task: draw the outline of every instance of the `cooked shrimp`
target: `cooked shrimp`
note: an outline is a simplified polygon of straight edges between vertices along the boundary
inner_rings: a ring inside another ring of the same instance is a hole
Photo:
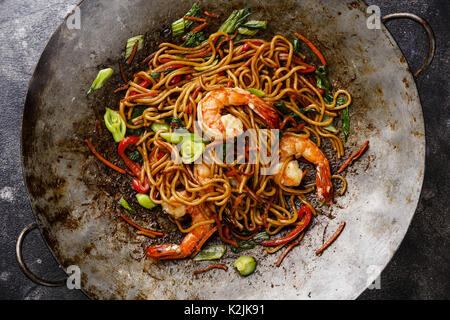
[[[198,252],[205,243],[218,228],[212,223],[207,223],[196,227],[186,235],[181,244],[164,244],[152,246],[147,248],[146,251],[147,256],[158,259],[182,259],[190,256]],[[192,225],[198,224],[212,219],[212,214],[207,207],[203,203],[201,208],[198,206],[185,206],[179,203],[175,210],[179,210],[179,213],[184,212],[180,217],[187,213],[191,216]],[[194,175],[200,183],[204,183],[208,180],[210,173],[209,167],[204,164],[196,164],[194,167]],[[172,216],[175,217],[175,216],[172,212]]]
[[[328,160],[318,147],[310,140],[293,134],[285,134],[280,141],[279,150],[280,148],[280,159],[282,163],[288,158],[292,156],[296,158],[302,157],[316,166],[316,180],[318,200],[328,202],[333,198],[333,188],[331,180],[331,173]],[[290,162],[284,172],[279,172],[281,175],[281,183],[287,186],[298,186],[302,179],[303,173],[299,167],[294,165],[289,166]]]
[[[231,114],[223,115],[221,113],[224,108],[231,105],[238,106],[242,106],[247,105],[266,122],[269,128],[274,129],[279,129],[279,117],[277,111],[272,104],[268,103],[247,91],[239,88],[220,88],[210,92],[199,102],[197,110],[197,117],[204,135],[208,137],[224,138],[226,139],[238,136],[243,133],[243,124],[241,120]]]

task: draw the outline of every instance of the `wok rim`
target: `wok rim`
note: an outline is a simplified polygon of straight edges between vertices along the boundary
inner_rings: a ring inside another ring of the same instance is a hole
[[[25,172],[26,164],[25,166],[24,145],[24,134],[25,110],[30,108],[30,101],[32,97],[31,89],[42,66],[43,62],[43,58],[50,46],[56,39],[56,35],[61,31],[71,13],[70,11],[51,35],[44,48],[41,52],[27,86],[27,91],[22,108],[20,134],[20,156],[21,170],[28,201],[33,213],[34,219],[43,241],[49,250],[53,258],[59,265],[66,275],[68,275],[60,262],[60,258],[58,258],[54,249],[52,248],[44,235],[44,229],[40,222],[35,206],[32,205],[31,193],[29,189]],[[408,66],[407,71],[408,75],[413,79],[413,86],[408,90],[413,90],[418,100],[420,107],[420,114],[419,119],[423,126],[423,132],[422,143],[426,151],[426,140],[425,123],[423,115],[423,110],[422,103],[419,92],[417,88],[417,79],[412,72],[408,61],[405,56],[403,51],[383,21],[381,21],[381,30],[385,36],[389,38],[393,43],[393,49],[398,51],[405,60]],[[389,258],[385,260],[383,267],[380,268],[380,272],[372,275],[373,279],[367,283],[372,283],[375,279],[379,277],[384,270],[392,260],[404,240],[407,233],[410,228],[411,223],[416,213],[423,189],[423,185],[426,167],[426,152],[424,152],[421,162],[421,167],[424,173],[420,177],[420,190],[419,195],[414,206],[414,211],[410,216],[404,226],[406,227],[402,237],[395,247],[389,254]],[[359,292],[348,300],[355,300],[370,286],[365,284],[362,290],[354,290]],[[94,295],[90,295],[83,286],[79,289],[88,299],[95,300]],[[368,5],[365,0],[356,0],[366,9]],[[86,0],[80,0],[74,7],[79,8]]]

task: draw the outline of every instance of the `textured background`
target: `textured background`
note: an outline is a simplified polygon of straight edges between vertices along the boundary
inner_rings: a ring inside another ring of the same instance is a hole
[[[401,0],[397,1],[379,0],[366,2],[380,6],[383,15],[392,12],[407,11],[415,13],[428,20],[435,31],[437,42],[437,53],[432,66],[423,73],[417,83],[424,113],[426,136],[426,167],[424,183],[418,207],[409,230],[398,251],[381,276],[381,290],[365,290],[360,299],[450,299],[449,252],[450,225],[447,216],[449,212],[447,201],[450,193],[449,136],[450,130],[449,87],[447,82],[449,67],[449,32],[450,6],[448,0]],[[20,132],[22,108],[29,80],[40,55],[52,33],[79,0],[0,0],[0,105],[2,111],[0,121],[0,194],[0,299],[87,299],[82,292],[65,288],[47,288],[36,285],[26,278],[17,266],[14,253],[15,240],[22,228],[34,220],[23,182],[20,158]],[[425,33],[420,26],[406,20],[388,22],[388,27],[404,53],[413,71],[418,69],[426,55],[427,41]],[[32,271],[46,279],[56,279],[64,276],[37,232],[33,231],[24,242],[24,255]]]

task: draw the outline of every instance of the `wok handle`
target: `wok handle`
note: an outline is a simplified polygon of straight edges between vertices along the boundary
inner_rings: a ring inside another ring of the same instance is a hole
[[[16,257],[18,264],[20,268],[27,277],[37,284],[44,286],[51,287],[57,287],[65,285],[66,280],[54,281],[47,281],[40,278],[33,274],[26,265],[23,259],[22,249],[23,241],[27,234],[31,231],[37,227],[37,223],[32,223],[24,228],[20,233],[17,240],[16,245]]]
[[[383,23],[390,20],[397,19],[409,19],[414,21],[420,24],[425,30],[428,36],[429,42],[428,54],[422,66],[415,72],[414,77],[417,78],[424,69],[430,65],[435,55],[436,45],[436,39],[433,31],[429,23],[424,19],[412,13],[406,12],[399,12],[397,13],[388,14],[382,17]]]

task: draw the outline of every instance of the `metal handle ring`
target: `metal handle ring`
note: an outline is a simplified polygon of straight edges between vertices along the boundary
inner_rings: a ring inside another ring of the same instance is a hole
[[[424,69],[430,65],[435,55],[436,47],[436,41],[434,33],[429,23],[424,19],[412,13],[406,12],[400,12],[398,13],[394,13],[383,16],[382,19],[383,23],[389,20],[396,19],[400,19],[404,18],[412,20],[420,24],[425,30],[428,36],[429,42],[428,54],[422,66],[415,72],[414,77],[417,78]]]
[[[23,229],[19,235],[16,244],[16,257],[19,267],[28,278],[37,284],[44,286],[51,287],[57,287],[65,285],[66,280],[52,281],[47,281],[40,278],[33,274],[26,265],[23,259],[22,251],[22,247],[24,239],[28,233],[37,227],[37,223],[32,223]]]

